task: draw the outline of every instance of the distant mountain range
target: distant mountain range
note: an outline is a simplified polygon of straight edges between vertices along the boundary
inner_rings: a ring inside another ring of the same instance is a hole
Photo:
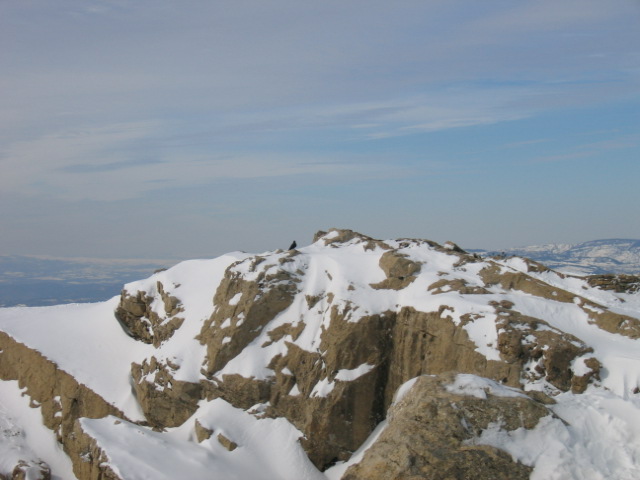
[[[528,257],[560,272],[578,275],[587,275],[612,273],[619,274],[640,274],[640,240],[634,239],[604,239],[575,244],[549,244],[506,249],[501,251],[473,250],[470,251],[484,255],[500,255]]]

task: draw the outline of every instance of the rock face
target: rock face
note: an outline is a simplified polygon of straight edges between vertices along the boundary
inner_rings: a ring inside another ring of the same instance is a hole
[[[540,419],[551,414],[546,407],[523,395],[503,396],[488,394],[483,399],[469,394],[448,391],[447,384],[454,383],[454,375],[428,376],[419,377],[408,393],[389,409],[387,420],[388,424],[376,441],[366,452],[362,461],[346,471],[343,480],[387,480],[415,478],[505,480],[528,479],[532,469],[512,460],[511,456],[493,447],[474,444],[473,440],[491,424],[499,422],[502,429],[509,431],[519,428],[533,429]]]
[[[171,337],[175,330],[181,326],[184,319],[178,316],[183,311],[178,299],[165,293],[162,282],[156,282],[155,291],[150,293],[138,291],[134,296],[126,291],[122,292],[120,302],[115,312],[116,317],[131,336],[143,342],[152,344],[156,347]],[[161,308],[154,308],[159,304]]]
[[[495,315],[498,334],[495,359],[487,359],[469,337],[467,327],[483,315],[463,315],[456,323],[452,315],[455,308],[440,304],[436,311],[420,311],[413,307],[404,307],[352,320],[359,306],[340,302],[328,291],[307,299],[307,310],[321,312],[324,321],[316,352],[299,348],[295,343],[303,328],[300,324],[287,323],[267,332],[271,341],[285,339],[285,351],[273,357],[268,367],[275,375],[267,380],[224,374],[217,377],[215,387],[209,387],[211,397],[220,396],[231,403],[246,408],[258,403],[269,403],[268,415],[287,418],[306,435],[302,442],[313,462],[321,469],[348,459],[386,414],[396,389],[404,382],[419,375],[453,371],[476,374],[519,388],[523,379],[543,382],[556,391],[583,391],[591,380],[598,378],[599,364],[595,358],[586,359],[586,372],[577,376],[571,367],[576,360],[589,355],[591,349],[577,338],[553,327],[544,320],[523,315],[507,301],[488,303]],[[217,310],[200,334],[201,341],[208,337],[208,375],[225,367],[224,361],[238,354],[280,312],[291,305],[302,272],[287,273],[272,266],[266,271],[260,271],[260,258],[244,260],[250,273],[258,276],[251,284],[243,281],[237,264],[229,269],[216,294]],[[324,242],[333,247],[338,241],[363,244],[365,252],[377,248],[383,251],[378,264],[387,279],[370,285],[375,290],[402,290],[411,285],[422,266],[400,251],[421,242],[403,241],[396,247],[347,231],[342,231]],[[575,295],[554,288],[521,272],[501,273],[498,265],[490,264],[480,270],[481,285],[471,285],[460,279],[440,281],[437,288],[468,295],[490,294],[487,288],[497,284],[508,290],[519,290],[532,295],[556,298],[560,301],[573,301]],[[452,258],[452,263],[459,266],[478,263],[478,259],[458,249],[435,246],[437,250]],[[360,368],[364,374],[342,381],[340,371],[355,371]],[[279,266],[288,265],[291,256],[279,259]],[[272,310],[263,307],[267,298]]]
[[[380,258],[379,264],[380,268],[384,271],[387,278],[381,282],[370,285],[374,288],[379,289],[389,289],[400,290],[408,286],[416,278],[414,274],[420,271],[420,265],[417,263],[408,259],[406,255],[399,254],[394,251],[387,251]]]
[[[305,313],[296,321],[268,329],[277,315],[291,306],[304,273],[300,268],[287,268],[299,253],[282,254],[275,265],[260,257],[249,258],[229,268],[216,293],[214,314],[205,324],[198,338],[207,346],[206,373],[214,382],[204,387],[210,398],[220,397],[245,409],[257,404],[268,404],[267,415],[288,419],[306,435],[302,442],[313,462],[321,469],[348,458],[385,416],[395,391],[404,382],[419,375],[453,371],[476,374],[518,387],[523,379],[542,382],[558,391],[583,391],[591,380],[598,378],[599,364],[595,358],[585,359],[586,371],[578,376],[571,369],[573,362],[589,354],[592,350],[577,338],[553,327],[544,320],[523,315],[508,302],[489,302],[497,318],[497,358],[489,359],[478,351],[466,328],[482,315],[465,315],[457,323],[451,315],[453,308],[441,304],[436,311],[422,311],[407,307],[359,317],[357,322],[351,321],[359,305],[339,302],[330,291],[306,297],[306,310],[319,312],[324,320],[316,352],[300,348],[295,343],[306,327],[302,322]],[[343,242],[363,244],[363,251],[384,250],[378,263],[386,278],[369,286],[374,289],[399,291],[408,287],[422,267],[400,250],[422,244],[404,240],[395,247],[349,231],[340,231],[334,236],[320,241],[331,247]],[[457,290],[466,295],[490,294],[486,288],[497,284],[506,289],[571,302],[576,296],[551,287],[521,272],[501,273],[499,265],[489,264],[480,271],[481,285],[470,285],[463,279],[446,280],[438,284],[441,293]],[[268,339],[263,346],[284,340],[284,352],[274,355],[267,367],[274,372],[269,378],[260,379],[234,374],[215,375],[266,329]],[[456,248],[446,248],[425,241],[428,246],[452,257],[452,264],[460,266],[477,263],[479,259]],[[339,372],[359,370],[364,372],[344,382]]]
[[[85,432],[79,420],[74,423],[73,435],[74,441],[80,454],[79,461],[74,463],[74,472],[79,479],[96,480],[125,480],[112,469],[108,462],[108,457],[93,438]]]
[[[640,275],[629,275],[621,274],[617,275],[611,274],[606,274],[604,275],[593,275],[586,277],[587,282],[592,286],[607,290],[612,290],[621,293],[635,293],[640,291]]]
[[[133,383],[137,398],[146,418],[151,426],[160,428],[180,426],[197,410],[197,404],[201,396],[202,387],[199,383],[187,382],[176,380],[171,374],[178,368],[169,361],[162,363],[152,356],[149,360],[145,359],[141,365],[133,363],[131,371]]]
[[[546,407],[557,394],[580,394],[612,377],[590,341],[601,330],[629,342],[640,337],[640,320],[600,303],[590,284],[559,275],[536,262],[517,258],[488,260],[468,253],[449,241],[443,246],[431,241],[406,239],[379,241],[346,229],[317,233],[313,246],[258,255],[238,254],[201,277],[185,266],[182,274],[172,269],[126,287],[108,320],[122,326],[127,347],[117,351],[126,358],[127,389],[107,401],[57,366],[54,352],[48,357],[0,330],[0,377],[19,380],[42,410],[45,425],[54,430],[72,460],[78,479],[122,478],[99,443],[83,429],[82,418],[101,418],[109,415],[135,423],[125,412],[142,412],[136,428],[149,427],[159,432],[192,424],[189,442],[238,455],[243,449],[240,432],[224,433],[192,418],[215,401],[223,401],[258,418],[284,419],[300,431],[300,443],[314,466],[322,472],[338,462],[347,462],[385,419],[388,425],[360,462],[346,470],[343,479],[448,478],[527,479],[533,468],[514,461],[508,453],[476,442],[483,431],[500,421],[502,430],[531,429],[552,412]],[[462,374],[484,379],[490,392],[479,396],[454,386]],[[213,278],[203,300],[184,288],[195,288]],[[402,399],[393,400],[402,385],[419,378]],[[630,393],[640,385],[625,383]],[[125,407],[134,400],[136,407],[127,411]]]
[[[26,394],[31,398],[32,406],[41,408],[44,425],[54,431],[58,439],[76,467],[82,462],[80,448],[73,433],[75,420],[82,417],[99,418],[110,415],[126,418],[122,412],[68,374],[58,368],[56,364],[38,352],[16,341],[4,332],[0,332],[0,377],[4,380],[18,380],[19,384],[26,388]],[[43,464],[34,465],[25,463],[17,466],[12,478],[40,478],[48,480],[48,467]],[[32,475],[34,471],[43,472],[36,476],[26,476],[28,472]]]
[[[213,302],[216,307],[213,315],[204,325],[198,338],[207,348],[207,355],[205,365],[205,374],[209,376],[221,369],[229,360],[235,357],[262,332],[265,327],[278,314],[290,306],[297,291],[298,273],[271,266],[264,268],[265,257],[257,256],[234,264],[228,269],[216,292]],[[294,250],[278,258],[278,263],[281,267],[292,262],[298,252]],[[246,275],[252,279],[247,281]]]

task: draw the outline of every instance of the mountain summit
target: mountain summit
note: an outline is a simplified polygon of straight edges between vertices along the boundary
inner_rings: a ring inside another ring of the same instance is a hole
[[[104,303],[40,308],[0,308],[0,377],[5,380],[0,401],[14,406],[11,425],[0,438],[0,451],[8,452],[0,464],[0,474],[10,478],[28,470],[37,479],[66,468],[80,479],[213,479],[379,479],[412,478],[537,479],[638,478],[640,449],[640,295],[599,289],[582,279],[559,274],[541,264],[518,257],[489,259],[465,252],[454,244],[412,239],[377,240],[347,229],[318,233],[311,246],[252,255],[238,251],[212,260],[192,260],[125,286],[120,296]],[[32,426],[17,405],[31,402],[70,460],[69,464],[24,434]]]

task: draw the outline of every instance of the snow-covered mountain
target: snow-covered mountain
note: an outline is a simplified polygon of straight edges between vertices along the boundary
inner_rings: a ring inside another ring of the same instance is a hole
[[[555,270],[565,273],[577,275],[610,274],[629,274],[636,275],[640,274],[640,240],[628,239],[607,239],[605,240],[597,240],[576,244],[550,244],[506,249],[500,252],[493,252],[474,250],[476,252],[489,255],[498,255],[502,254],[526,257],[538,261]]]
[[[455,245],[408,239],[381,241],[344,229],[318,233],[313,244],[294,250],[251,254],[236,252],[211,260],[191,260],[125,286],[121,295],[106,302],[49,307],[0,309],[0,411],[0,474],[8,478],[101,479],[367,479],[414,478],[535,479],[640,478],[640,295],[597,289],[582,279],[558,274],[537,263],[517,257],[490,259],[464,252]]]

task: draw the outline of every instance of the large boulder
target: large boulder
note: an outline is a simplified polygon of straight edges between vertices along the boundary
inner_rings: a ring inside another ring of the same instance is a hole
[[[551,414],[545,406],[520,393],[475,376],[475,384],[493,386],[483,390],[467,391],[455,387],[455,377],[452,373],[439,376],[421,376],[404,396],[389,409],[386,426],[375,442],[366,451],[361,461],[350,467],[342,477],[343,480],[455,479],[460,480],[511,480],[528,479],[533,469],[513,460],[509,454],[496,448],[474,442],[489,425],[499,423],[502,429],[509,431],[520,428],[533,429],[541,418]]]
[[[185,319],[179,315],[183,310],[179,299],[166,293],[162,283],[157,280],[154,292],[139,291],[132,293],[125,289],[121,293],[120,301],[115,311],[115,316],[128,334],[134,338],[145,343],[153,344],[157,348],[163,342],[169,339],[182,324]]]
[[[197,409],[201,395],[202,387],[200,383],[176,380],[174,376],[177,366],[166,360],[162,363],[153,356],[139,364],[133,363],[131,371],[136,397],[150,425],[158,428],[175,427],[184,423]]]

